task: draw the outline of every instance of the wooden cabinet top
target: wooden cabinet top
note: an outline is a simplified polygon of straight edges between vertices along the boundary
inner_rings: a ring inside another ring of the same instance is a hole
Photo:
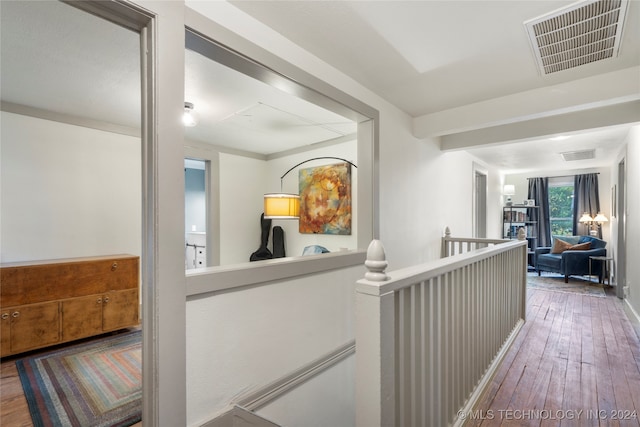
[[[127,254],[116,254],[110,255],[84,257],[65,258],[44,260],[22,261],[4,263],[0,263],[0,268],[15,267],[32,267],[41,265],[58,264],[65,264],[83,262],[89,262],[114,259],[138,259],[138,256]]]
[[[6,307],[101,293],[110,291],[137,288],[139,283],[139,256],[125,255],[117,255],[9,263],[0,264],[0,306]]]

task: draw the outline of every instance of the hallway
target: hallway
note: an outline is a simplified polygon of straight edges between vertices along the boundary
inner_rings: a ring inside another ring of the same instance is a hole
[[[575,293],[568,293],[528,288],[527,321],[502,363],[490,385],[473,412],[468,415],[466,426],[640,426],[640,342],[623,310],[622,302],[614,296],[615,290],[606,287],[606,298]]]

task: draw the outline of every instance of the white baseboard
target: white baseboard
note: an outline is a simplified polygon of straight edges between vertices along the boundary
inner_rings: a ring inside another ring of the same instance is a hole
[[[635,332],[640,340],[640,316],[638,313],[630,303],[628,298],[624,298],[624,309],[625,313],[630,321]]]

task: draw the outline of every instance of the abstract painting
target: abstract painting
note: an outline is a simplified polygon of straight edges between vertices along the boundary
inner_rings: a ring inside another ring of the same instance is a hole
[[[351,235],[352,212],[351,187],[351,165],[345,162],[337,164],[301,169],[299,171],[300,215],[299,226],[300,233],[309,234]]]

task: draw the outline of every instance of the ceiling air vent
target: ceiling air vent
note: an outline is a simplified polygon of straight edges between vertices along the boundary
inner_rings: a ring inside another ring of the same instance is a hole
[[[565,161],[571,161],[586,160],[595,158],[595,152],[594,148],[589,150],[575,151],[570,152],[566,152],[560,153],[564,160]]]
[[[545,75],[617,56],[621,39],[622,31],[628,0],[590,0],[579,2],[550,14],[533,19],[524,23],[529,36],[540,73]]]

